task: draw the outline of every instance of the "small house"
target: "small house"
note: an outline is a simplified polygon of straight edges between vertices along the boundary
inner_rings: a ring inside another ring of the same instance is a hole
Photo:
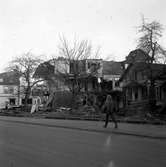
[[[150,94],[152,94],[151,85],[152,80],[154,83],[154,97],[156,101],[156,104],[162,104],[164,100],[166,97],[166,88],[165,84],[166,82],[165,78],[161,76],[161,72],[162,74],[166,69],[166,65],[162,64],[151,64],[143,62],[135,62],[134,64],[130,64],[124,72],[121,77],[119,81],[124,93],[124,103],[126,107],[130,107],[131,109],[132,105],[135,112],[137,107],[141,107],[143,111],[144,109],[148,110]]]
[[[20,90],[20,84],[19,77],[16,73],[12,72],[3,72],[5,73],[0,73],[0,108],[3,108],[11,106],[19,105],[20,97],[19,88]]]

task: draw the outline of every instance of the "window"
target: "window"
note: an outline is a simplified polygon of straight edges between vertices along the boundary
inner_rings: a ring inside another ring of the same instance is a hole
[[[134,80],[137,80],[137,73],[138,72],[134,71]]]
[[[90,68],[91,64],[91,63],[88,62],[88,70]]]
[[[142,98],[145,99],[147,98],[148,94],[148,92],[147,87],[143,87],[142,90]]]
[[[13,94],[14,92],[14,88],[13,87],[9,87],[9,94]]]
[[[8,94],[8,87],[4,87],[4,92],[3,90],[4,94]]]
[[[144,80],[144,73],[143,72],[139,73],[141,74],[141,79]]]
[[[32,104],[32,99],[31,98],[27,100],[28,105],[29,104]],[[25,102],[25,99],[22,99],[22,103],[24,106]]]
[[[156,87],[156,94],[157,100],[161,100],[161,88],[160,87]]]
[[[141,76],[143,80],[147,79],[146,74],[143,72],[141,72]]]
[[[10,98],[9,101],[10,105],[15,105],[16,103],[16,99],[14,98]]]
[[[3,82],[3,78],[0,78],[0,82]]]
[[[130,88],[129,87],[127,92],[128,100],[132,99],[132,89]]]
[[[129,80],[132,80],[132,74],[129,74]]]
[[[5,86],[4,89],[4,94],[13,94],[14,92],[14,88],[10,86],[11,87]]]
[[[135,93],[134,91],[135,99],[136,100],[138,100],[138,88],[135,88]]]
[[[96,87],[96,83],[94,79],[92,81],[92,88],[95,89]]]

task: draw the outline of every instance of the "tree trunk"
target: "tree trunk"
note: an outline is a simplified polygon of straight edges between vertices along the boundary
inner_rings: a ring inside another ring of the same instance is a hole
[[[74,86],[73,84],[72,97],[72,108],[75,108],[75,98],[76,94],[75,91]]]
[[[28,112],[29,111],[28,104],[28,100],[30,97],[31,89],[29,85],[26,90],[25,99],[25,104],[24,108],[25,106],[25,111]]]
[[[149,99],[150,111],[153,113],[155,111],[156,103],[155,88],[155,86],[154,81],[151,81],[151,83],[149,91]]]

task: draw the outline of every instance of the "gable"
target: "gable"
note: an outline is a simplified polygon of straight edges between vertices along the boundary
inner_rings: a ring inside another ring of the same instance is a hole
[[[128,67],[124,72],[119,80],[119,82],[121,82],[131,75],[133,75],[134,72],[141,73],[145,74],[144,75],[144,76],[149,77],[150,77],[152,71],[152,76],[155,80],[156,77],[157,79],[159,75],[164,71],[166,71],[166,65],[162,64],[151,64],[139,62],[140,63],[130,64]]]
[[[140,49],[136,49],[136,50],[130,52],[128,56],[126,57],[126,61],[125,62],[129,64],[131,63],[140,62],[149,62],[149,61],[151,58],[147,53]]]

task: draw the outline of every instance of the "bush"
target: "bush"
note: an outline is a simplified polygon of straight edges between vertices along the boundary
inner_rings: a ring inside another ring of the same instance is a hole
[[[62,106],[65,107],[71,107],[72,103],[72,96],[71,92],[67,91],[63,91],[59,92],[55,92],[55,94],[53,100],[53,105],[52,103],[53,107],[53,108],[62,107]]]

